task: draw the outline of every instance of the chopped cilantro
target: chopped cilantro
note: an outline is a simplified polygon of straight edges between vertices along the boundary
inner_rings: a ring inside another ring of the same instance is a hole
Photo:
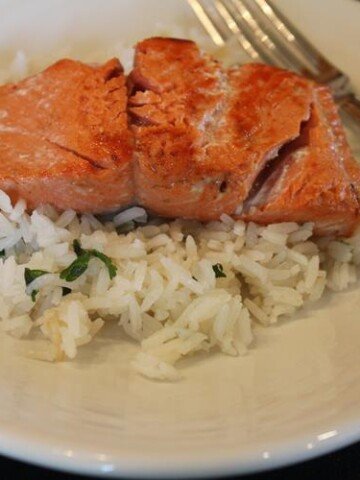
[[[75,254],[79,257],[84,251],[81,246],[79,241],[75,239],[73,242],[73,247]]]
[[[224,272],[223,267],[221,263],[217,263],[213,265],[212,266],[216,278],[225,278],[226,276],[226,274]]]
[[[39,291],[40,290],[33,290],[31,293],[31,297],[33,302],[37,301],[36,300],[36,297]]]
[[[75,260],[65,269],[60,273],[60,278],[70,282],[75,280],[83,274],[87,270],[88,266],[91,256],[88,252],[83,253]]]
[[[116,276],[117,268],[110,258],[106,255],[96,250],[90,250],[89,253],[103,262],[106,266],[107,267],[110,279],[112,279]]]
[[[42,270],[37,269],[33,269],[25,268],[24,274],[25,282],[27,286],[34,281],[34,280],[43,275],[49,273],[49,272]]]
[[[103,262],[107,267],[110,279],[114,278],[116,275],[117,268],[110,258],[105,254],[94,249],[86,250],[82,248],[79,241],[76,239],[73,243],[73,247],[77,257],[69,266],[60,273],[60,278],[65,280],[69,282],[73,281],[80,277],[87,269],[91,258],[97,258]]]

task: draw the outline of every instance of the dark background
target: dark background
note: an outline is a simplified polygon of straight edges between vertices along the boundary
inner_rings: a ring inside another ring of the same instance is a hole
[[[334,453],[329,454],[320,458],[282,469],[276,470],[271,472],[241,477],[241,480],[348,480],[360,480],[360,442],[351,446]],[[4,457],[0,457],[0,480],[7,480],[18,479],[29,480],[80,480],[93,479],[96,477],[87,477],[56,472],[51,470],[35,467],[19,462],[8,459]]]

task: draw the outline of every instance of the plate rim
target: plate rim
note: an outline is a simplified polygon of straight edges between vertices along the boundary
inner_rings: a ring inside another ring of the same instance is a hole
[[[100,454],[94,449],[90,450],[82,445],[73,451],[73,456],[65,455],[69,447],[59,441],[54,431],[49,431],[44,435],[39,435],[34,439],[33,433],[20,425],[12,425],[0,418],[0,453],[14,459],[27,462],[35,465],[60,471],[109,478],[127,477],[132,478],[170,478],[198,478],[249,474],[287,466],[332,452],[360,440],[360,417],[352,419],[344,416],[336,419],[329,429],[337,430],[337,434],[323,441],[316,441],[311,449],[307,448],[307,444],[313,440],[312,432],[297,436],[293,435],[271,444],[270,458],[264,458],[263,446],[259,444],[251,450],[252,454],[246,453],[241,454],[241,447],[238,447],[238,454],[232,449],[232,454],[227,457],[221,454],[207,458],[194,455],[187,461],[186,457],[176,459],[169,456],[161,461],[161,452],[152,459],[146,459],[143,451],[139,451],[136,456],[126,455],[119,450],[119,455],[111,454],[104,460],[99,459]]]
[[[90,453],[88,448],[80,448],[69,451],[68,446],[49,442],[49,438],[55,438],[51,434],[40,440],[34,440],[28,432],[15,433],[13,429],[4,427],[0,422],[0,453],[15,460],[22,461],[44,468],[49,468],[57,471],[106,478],[141,478],[145,479],[156,478],[162,479],[189,478],[212,478],[222,476],[253,474],[293,465],[305,461],[336,451],[360,440],[360,419],[356,422],[348,420],[340,425],[333,424],[332,429],[333,435],[315,442],[310,436],[294,437],[287,442],[283,439],[273,444],[270,452],[265,452],[263,448],[253,449],[252,453],[241,456],[241,452],[233,453],[227,457],[222,454],[217,457],[200,456],[187,457],[182,455],[166,456],[166,462],[160,455],[148,457],[141,452],[122,458],[113,454],[108,456],[94,452]]]

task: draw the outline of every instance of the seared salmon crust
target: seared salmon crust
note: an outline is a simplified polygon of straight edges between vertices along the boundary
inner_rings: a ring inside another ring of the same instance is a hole
[[[48,202],[60,210],[71,208],[79,212],[99,213],[118,210],[132,204],[142,205],[156,215],[209,221],[217,219],[224,213],[233,217],[265,224],[285,221],[314,222],[316,234],[350,235],[359,223],[360,169],[349,148],[336,106],[328,89],[291,72],[262,64],[249,64],[227,69],[200,50],[194,42],[168,38],[150,38],[138,43],[135,50],[134,68],[127,79],[118,60],[113,58],[103,65],[88,65],[72,60],[61,60],[40,73],[21,82],[0,87],[0,188],[9,194],[13,201],[23,197],[31,209]]]
[[[79,212],[99,212],[115,210],[134,201],[134,189],[132,175],[133,137],[128,127],[127,112],[127,92],[122,67],[117,59],[113,59],[101,66],[90,66],[76,61],[64,59],[59,61],[41,73],[17,83],[0,87],[0,188],[7,192],[14,201],[21,197],[26,200],[30,209],[47,202],[60,209],[73,209]]]
[[[136,47],[134,68],[130,75],[133,94],[128,101],[135,141],[135,188],[138,202],[156,214],[171,217],[182,217],[205,221],[218,219],[222,213],[264,224],[287,221],[315,223],[315,232],[320,235],[351,235],[359,221],[360,168],[350,152],[336,107],[329,89],[290,72],[261,64],[250,64],[226,70],[210,57],[202,53],[193,42],[161,38],[152,38],[140,42]]]

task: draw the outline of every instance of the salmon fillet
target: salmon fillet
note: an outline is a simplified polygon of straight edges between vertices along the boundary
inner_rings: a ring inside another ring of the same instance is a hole
[[[319,235],[350,235],[359,221],[359,204],[357,196],[359,167],[351,156],[334,102],[329,89],[324,86],[315,86],[311,117],[302,130],[300,137],[282,151],[274,165],[269,167],[271,172],[267,178],[245,203],[244,219],[263,224],[287,221],[304,222],[315,222],[315,233]]]
[[[194,42],[167,38],[150,38],[136,45],[134,69],[126,81],[119,60],[113,59],[103,65],[93,66],[70,60],[61,60],[39,74],[21,82],[0,87],[0,188],[8,193],[14,201],[23,197],[31,209],[48,202],[61,210],[71,208],[77,211],[98,213],[117,210],[137,202],[158,216],[183,217],[202,221],[217,220],[224,212],[234,217],[265,224],[284,221],[315,222],[315,232],[320,235],[350,235],[359,221],[360,167],[351,154],[337,110],[329,90],[293,73],[261,64],[250,64],[226,70],[218,62],[201,52]]]
[[[132,203],[134,196],[134,188],[132,176],[132,136],[128,126],[126,109],[127,93],[123,71],[119,61],[114,59],[100,66],[90,66],[76,61],[64,59],[54,64],[41,73],[16,84],[10,84],[0,87],[0,188],[9,194],[14,201],[21,197],[27,201],[29,208],[34,208],[43,203],[49,203],[60,209],[71,208],[80,212],[99,212],[118,209]]]
[[[302,122],[308,119],[312,97],[312,88],[308,81],[292,73],[264,65],[249,64],[225,72],[217,62],[200,52],[195,43],[188,41],[163,38],[151,38],[136,45],[134,69],[129,77],[134,90],[129,102],[129,111],[132,116],[135,141],[135,186],[138,202],[159,215],[174,217],[178,216],[205,221],[219,218],[222,213],[233,215],[239,213],[256,177],[270,159],[275,157],[282,146],[298,136]]]
[[[359,163],[352,154],[347,140],[340,116],[339,116],[337,107],[329,90],[325,88],[319,89],[318,87],[318,96],[320,100],[323,112],[332,134],[335,147],[339,160],[345,168],[350,179],[353,188],[359,200],[360,198],[360,167]]]

